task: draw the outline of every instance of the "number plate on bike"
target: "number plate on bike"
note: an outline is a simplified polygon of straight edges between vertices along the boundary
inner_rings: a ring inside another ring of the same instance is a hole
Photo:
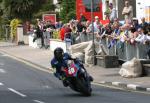
[[[69,68],[68,71],[69,74],[71,75],[75,73],[75,68]]]

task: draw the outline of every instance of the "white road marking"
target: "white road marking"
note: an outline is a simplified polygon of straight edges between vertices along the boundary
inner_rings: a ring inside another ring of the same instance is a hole
[[[119,86],[120,82],[112,82],[112,85]]]
[[[0,82],[0,86],[3,86],[4,84]]]
[[[3,69],[0,69],[0,73],[5,73],[7,72]]]
[[[22,97],[27,97],[27,96],[11,88],[8,88],[9,90],[16,94],[17,94]]]
[[[128,88],[136,90],[136,87],[139,87],[139,85],[129,84],[128,83],[127,88]]]
[[[147,88],[148,93],[150,90],[150,88]]]
[[[38,100],[37,100],[33,100],[34,102],[39,103],[46,103]]]
[[[6,56],[10,56],[6,54],[1,55],[4,56],[5,57]]]
[[[106,83],[106,81],[100,81],[101,85],[102,84]]]

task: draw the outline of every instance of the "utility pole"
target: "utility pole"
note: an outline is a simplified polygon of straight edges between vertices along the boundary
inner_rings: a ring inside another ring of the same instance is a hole
[[[93,39],[92,37],[93,50],[93,64],[96,65],[96,61],[95,52],[95,48],[94,37],[95,39],[94,32],[94,14],[93,16],[94,9],[93,11],[94,5],[94,0],[91,0],[91,17],[92,27],[92,31]]]

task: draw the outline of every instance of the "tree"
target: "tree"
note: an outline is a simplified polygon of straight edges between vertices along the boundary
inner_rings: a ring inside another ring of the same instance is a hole
[[[8,18],[10,20],[14,18],[18,18],[22,20],[31,20],[37,15],[39,16],[37,17],[42,16],[42,13],[49,11],[54,11],[55,7],[55,4],[54,6],[52,0],[0,0],[0,5],[3,5],[3,9],[2,7],[3,12],[5,12],[3,16],[4,18]]]
[[[44,11],[50,11],[54,9],[54,5],[52,5],[52,0],[0,0],[0,29],[3,25],[10,24],[11,21],[15,18],[17,18],[21,20],[25,26],[26,28],[26,21],[32,22],[33,23],[35,19],[35,14],[39,13],[40,12],[41,12],[39,16],[37,17],[42,16],[42,15]],[[1,31],[3,30],[0,30],[0,34],[5,34]]]
[[[75,18],[75,4],[76,0],[61,0],[60,9],[60,19],[65,23],[74,18]]]
[[[55,9],[55,4],[54,6],[52,1],[54,0],[46,0],[45,4],[43,5],[42,6],[40,10],[41,11],[54,11]]]
[[[29,19],[31,19],[34,13],[38,11],[40,9],[41,5],[45,0],[3,0],[4,2],[4,7],[6,12],[8,12],[8,14],[7,14],[9,18],[14,18],[16,17],[24,20]]]

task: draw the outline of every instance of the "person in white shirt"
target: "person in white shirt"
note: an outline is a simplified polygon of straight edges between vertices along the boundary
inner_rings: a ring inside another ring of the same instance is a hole
[[[94,33],[95,33],[99,32],[101,24],[100,25],[99,17],[97,16],[95,16],[94,29]],[[90,24],[90,26],[91,26],[91,25]]]
[[[138,36],[135,40],[135,41],[140,43],[144,43],[144,42],[146,39],[146,34],[145,36],[144,32],[142,28],[139,28],[138,31]]]
[[[132,19],[133,17],[133,8],[130,4],[129,6],[129,1],[125,1],[125,7],[123,8],[122,15],[124,15],[125,20],[128,19]]]
[[[144,44],[148,45],[148,47],[146,51],[149,59],[150,59],[150,36],[146,30],[147,33],[146,37],[146,41],[145,39]]]
[[[110,14],[110,21],[113,22],[115,21],[113,20],[117,18],[117,12],[115,6],[114,8],[112,3],[111,2],[109,6],[111,11]]]
[[[93,24],[94,26],[94,35],[95,33],[96,37],[100,38],[99,37],[100,30],[102,26],[99,20],[99,17],[97,16],[95,16],[95,20]],[[90,32],[92,32],[92,24],[90,24],[89,27],[90,28]]]

